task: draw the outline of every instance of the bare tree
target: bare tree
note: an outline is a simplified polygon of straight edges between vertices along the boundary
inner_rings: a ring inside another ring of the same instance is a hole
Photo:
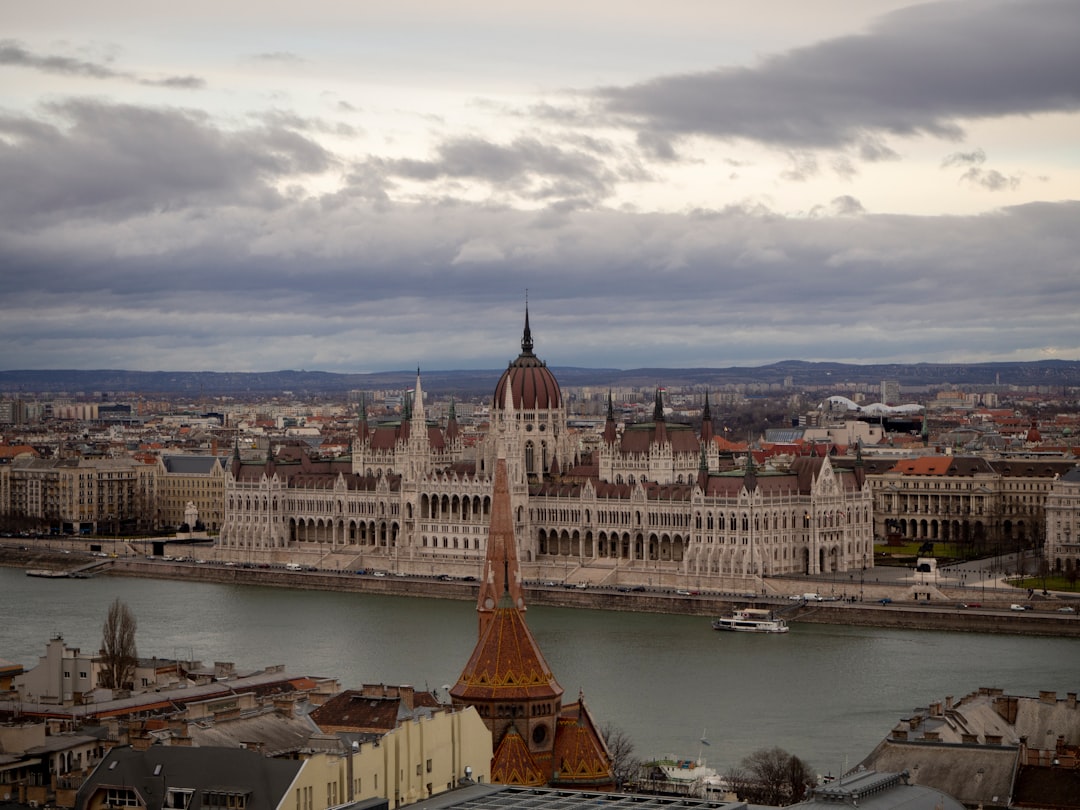
[[[625,784],[634,781],[638,776],[643,763],[634,755],[634,743],[628,734],[620,728],[609,723],[602,726],[600,733],[605,742],[611,757],[612,771],[617,787],[621,789]]]
[[[126,604],[117,598],[110,606],[103,629],[101,652],[103,667],[101,678],[101,685],[106,688],[120,689],[132,688],[137,660],[135,636],[137,624],[136,619]]]
[[[782,806],[801,801],[807,794],[814,781],[814,774],[808,765],[799,758],[778,747],[759,750],[744,758],[738,767],[731,769],[725,777],[741,801],[774,806]]]

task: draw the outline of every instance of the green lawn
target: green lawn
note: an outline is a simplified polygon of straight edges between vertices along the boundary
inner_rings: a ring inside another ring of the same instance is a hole
[[[1077,591],[1076,581],[1070,583],[1064,575],[1048,575],[1045,580],[1047,590],[1054,591]],[[1043,585],[1044,579],[1040,576],[1021,579],[1010,580],[1010,584],[1025,590],[1029,589],[1033,589],[1038,592],[1043,591]]]
[[[898,545],[878,544],[874,545],[875,561],[881,558],[878,556],[907,558],[912,561],[916,558],[922,556],[931,556],[936,558],[941,562],[956,560],[975,559],[979,557],[969,545],[939,542],[935,542],[933,552],[928,554],[919,551],[924,542],[920,541],[911,541]]]

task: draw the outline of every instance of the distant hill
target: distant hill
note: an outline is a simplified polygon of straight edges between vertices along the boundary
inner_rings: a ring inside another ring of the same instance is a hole
[[[839,384],[845,382],[876,384],[885,379],[897,379],[902,386],[953,384],[965,386],[1034,385],[1065,388],[1080,385],[1080,361],[1048,360],[1044,361],[965,364],[853,364],[818,362],[785,361],[759,367],[602,369],[550,367],[563,387],[656,386],[699,385],[713,387],[737,383],[782,384],[789,376],[795,386]],[[0,395],[78,393],[99,392],[106,395],[166,395],[260,397],[290,393],[296,396],[335,396],[351,390],[407,389],[415,383],[415,371],[409,370],[353,374],[342,374],[316,371],[218,372],[94,370],[0,370]],[[432,393],[472,397],[490,395],[503,369],[423,371],[424,388]]]

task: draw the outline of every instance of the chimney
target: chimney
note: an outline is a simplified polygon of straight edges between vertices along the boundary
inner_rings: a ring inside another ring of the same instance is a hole
[[[1045,704],[1052,704],[1056,703],[1056,691],[1052,691],[1040,690],[1039,695],[1039,702]]]

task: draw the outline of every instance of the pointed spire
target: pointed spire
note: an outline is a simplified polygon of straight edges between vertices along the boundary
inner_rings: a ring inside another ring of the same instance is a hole
[[[523,336],[521,342],[522,352],[526,354],[532,354],[534,345],[532,340],[531,331],[529,323],[529,319],[528,304],[526,299],[525,318],[525,322]]]
[[[460,432],[456,417],[455,402],[453,398],[451,398],[449,409],[446,433],[447,439],[453,441],[459,436]]]
[[[514,412],[513,387],[513,382],[512,378],[507,380],[507,385],[505,386],[504,405],[504,411],[508,417]]]
[[[421,422],[425,421],[425,414],[423,402],[423,396],[421,382],[420,370],[418,366],[414,392],[412,414],[413,419]]]
[[[520,581],[520,571],[517,559],[512,507],[505,456],[501,452],[496,461],[490,521],[482,582],[479,591],[477,609],[479,616],[481,636],[491,619],[505,592],[512,605],[522,612],[525,607]]]
[[[714,437],[714,428],[711,413],[708,390],[705,392],[705,398],[702,415],[701,440],[703,444],[711,442]]]
[[[744,476],[743,486],[749,493],[753,493],[757,486],[757,481],[755,465],[752,448],[748,441],[747,454],[747,458]]]
[[[366,441],[369,435],[366,410],[366,395],[361,391],[357,414],[358,418],[357,435],[361,441]]]
[[[856,440],[856,458],[853,471],[857,485],[861,488],[865,485],[866,473],[864,461],[862,453],[861,441]]]
[[[658,385],[656,391],[653,419],[654,423],[654,430],[653,443],[657,445],[665,445],[668,441],[666,426],[666,422],[663,411],[662,388]]]
[[[609,388],[608,397],[607,416],[603,433],[603,438],[606,443],[611,444],[615,442],[617,437],[617,433],[614,412],[612,393]]]
[[[706,450],[704,444],[702,444],[699,462],[698,478],[697,482],[699,487],[706,492],[709,477]]]

